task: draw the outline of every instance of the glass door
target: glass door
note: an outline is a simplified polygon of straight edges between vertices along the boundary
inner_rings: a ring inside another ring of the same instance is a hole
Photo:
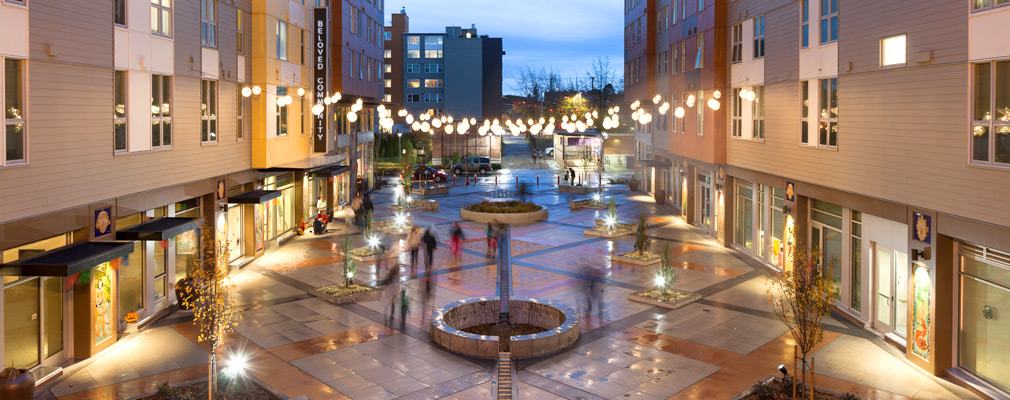
[[[876,288],[875,307],[876,316],[874,322],[874,328],[883,333],[893,333],[900,337],[905,337],[907,329],[907,317],[909,301],[908,278],[908,263],[907,254],[877,244],[873,256]]]
[[[843,247],[843,235],[841,231],[831,226],[815,221],[811,221],[811,241],[814,245],[814,251],[820,251],[820,257],[817,261],[820,272],[830,279],[834,288],[838,291],[835,299],[840,299],[842,291]]]
[[[711,181],[711,177],[703,173],[699,173],[697,177],[698,181],[697,188],[698,186],[697,220],[707,233],[713,233],[713,223],[712,219],[713,197]]]

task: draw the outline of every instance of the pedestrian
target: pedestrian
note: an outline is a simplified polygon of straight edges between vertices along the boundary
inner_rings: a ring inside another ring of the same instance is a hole
[[[366,193],[364,196],[362,203],[362,207],[365,214],[366,218],[372,215],[374,209],[374,205],[370,198],[370,195]]]
[[[401,332],[405,330],[405,325],[408,312],[409,304],[409,299],[407,296],[406,289],[405,287],[401,289],[399,298],[401,303],[400,305],[401,307],[400,312],[401,316],[400,327]]]
[[[532,160],[535,164],[537,156],[537,152],[534,150],[532,153]]]
[[[317,208],[317,212],[319,215],[323,215],[328,214],[326,211],[327,207],[327,203],[323,195],[319,195],[316,206]]]
[[[585,292],[586,310],[586,315],[588,316],[592,315],[595,302],[596,308],[597,318],[602,321],[602,286],[600,281],[602,278],[600,270],[590,265],[586,265],[583,269],[582,274],[588,278],[589,282],[584,288]]]
[[[565,170],[564,180],[566,183],[566,185],[569,181],[569,174],[568,170]]]
[[[458,221],[453,223],[453,227],[451,233],[452,254],[457,258],[461,258],[462,243],[464,239],[464,235]]]
[[[486,232],[487,256],[494,259],[494,254],[492,244],[494,233],[494,229],[489,221],[487,225]]]
[[[433,255],[437,247],[437,239],[431,229],[427,228],[424,233],[422,237],[422,241],[426,248],[426,262],[425,266],[426,270],[430,272],[432,268]]]
[[[359,230],[362,229],[363,223],[364,213],[362,209],[363,202],[359,194],[356,194],[351,203],[352,214],[354,215],[355,225]]]
[[[317,217],[316,219],[315,217],[313,224],[313,228],[314,234],[319,235],[325,233],[325,227],[323,222],[322,219]]]
[[[421,229],[418,227],[411,227],[406,240],[410,253],[411,273],[413,274],[415,270],[416,266],[417,258],[418,253],[421,242]]]
[[[395,308],[401,289],[399,266],[394,264],[390,269],[386,277],[382,282],[384,289],[382,293],[383,298],[389,305],[388,321],[387,325],[391,325],[393,320],[395,317]],[[377,262],[377,270],[379,270],[379,265]]]
[[[345,205],[344,208],[345,230],[346,228],[348,231],[352,223],[356,223],[355,219],[356,217],[355,212],[350,205]]]

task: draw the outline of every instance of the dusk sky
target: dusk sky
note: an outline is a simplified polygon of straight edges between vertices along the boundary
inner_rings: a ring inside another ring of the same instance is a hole
[[[467,1],[453,0],[399,0],[385,2],[387,26],[393,13],[399,13],[402,7],[406,7],[410,32],[421,33],[443,32],[446,26],[468,27],[475,23],[479,34],[502,38],[506,54],[503,58],[503,94],[513,94],[514,77],[527,66],[536,69],[553,67],[565,79],[579,75],[584,77],[592,60],[600,56],[609,56],[611,67],[618,78],[623,74],[622,33],[623,17],[622,2],[610,0],[551,1],[547,0]]]

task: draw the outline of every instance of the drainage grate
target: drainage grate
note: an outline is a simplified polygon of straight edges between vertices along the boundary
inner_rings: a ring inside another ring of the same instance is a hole
[[[509,352],[500,352],[498,362],[498,378],[497,398],[498,400],[512,399],[512,362]]]

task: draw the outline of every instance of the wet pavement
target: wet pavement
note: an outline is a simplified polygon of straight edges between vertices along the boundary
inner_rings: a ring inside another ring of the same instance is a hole
[[[583,313],[582,337],[572,348],[552,356],[519,361],[512,380],[517,381],[517,398],[653,399],[678,398],[730,399],[765,377],[777,374],[776,367],[791,358],[793,339],[768,312],[764,270],[749,259],[727,249],[652,202],[647,196],[628,193],[626,185],[607,189],[618,203],[621,220],[634,222],[641,211],[648,215],[653,246],[670,245],[679,289],[704,294],[704,299],[674,311],[628,300],[628,294],[651,286],[656,268],[628,265],[612,260],[611,255],[633,250],[633,235],[610,239],[584,236],[602,210],[570,210],[566,201],[576,196],[560,194],[550,180],[556,177],[550,170],[510,170],[500,174],[498,187],[491,177],[479,178],[477,185],[451,187],[450,194],[431,198],[440,202],[438,212],[411,212],[416,225],[431,228],[439,238],[432,274],[410,269],[406,253],[381,263],[359,263],[354,282],[375,286],[393,265],[401,269],[409,301],[407,320],[386,321],[386,302],[380,298],[338,305],[320,300],[311,293],[321,286],[342,282],[343,266],[338,244],[349,233],[357,247],[364,245],[364,239],[333,224],[334,234],[297,237],[250,264],[232,278],[243,317],[222,354],[240,352],[250,357],[250,375],[284,396],[317,399],[383,399],[490,399],[494,385],[493,361],[458,356],[433,345],[428,336],[427,315],[433,305],[424,303],[423,288],[429,279],[436,287],[434,304],[443,305],[456,300],[495,293],[497,267],[485,255],[484,224],[461,222],[466,238],[462,257],[453,257],[448,250],[449,231],[462,206],[489,199],[505,199],[516,195],[515,174],[532,189],[531,200],[548,208],[550,217],[538,223],[511,226],[512,280],[515,295],[554,299],[584,309],[588,265],[604,269],[599,304],[592,314]],[[49,386],[41,398],[82,399],[126,398],[145,393],[164,382],[180,383],[205,376],[208,354],[204,345],[199,343],[188,312],[177,312],[87,361],[68,368],[54,386]],[[862,398],[905,399],[975,398],[959,387],[919,372],[886,344],[862,329],[828,318],[824,341],[815,352],[819,386],[839,392],[853,392]],[[390,218],[391,189],[374,192],[377,219]],[[398,254],[403,248],[403,237],[384,235],[381,241]]]

